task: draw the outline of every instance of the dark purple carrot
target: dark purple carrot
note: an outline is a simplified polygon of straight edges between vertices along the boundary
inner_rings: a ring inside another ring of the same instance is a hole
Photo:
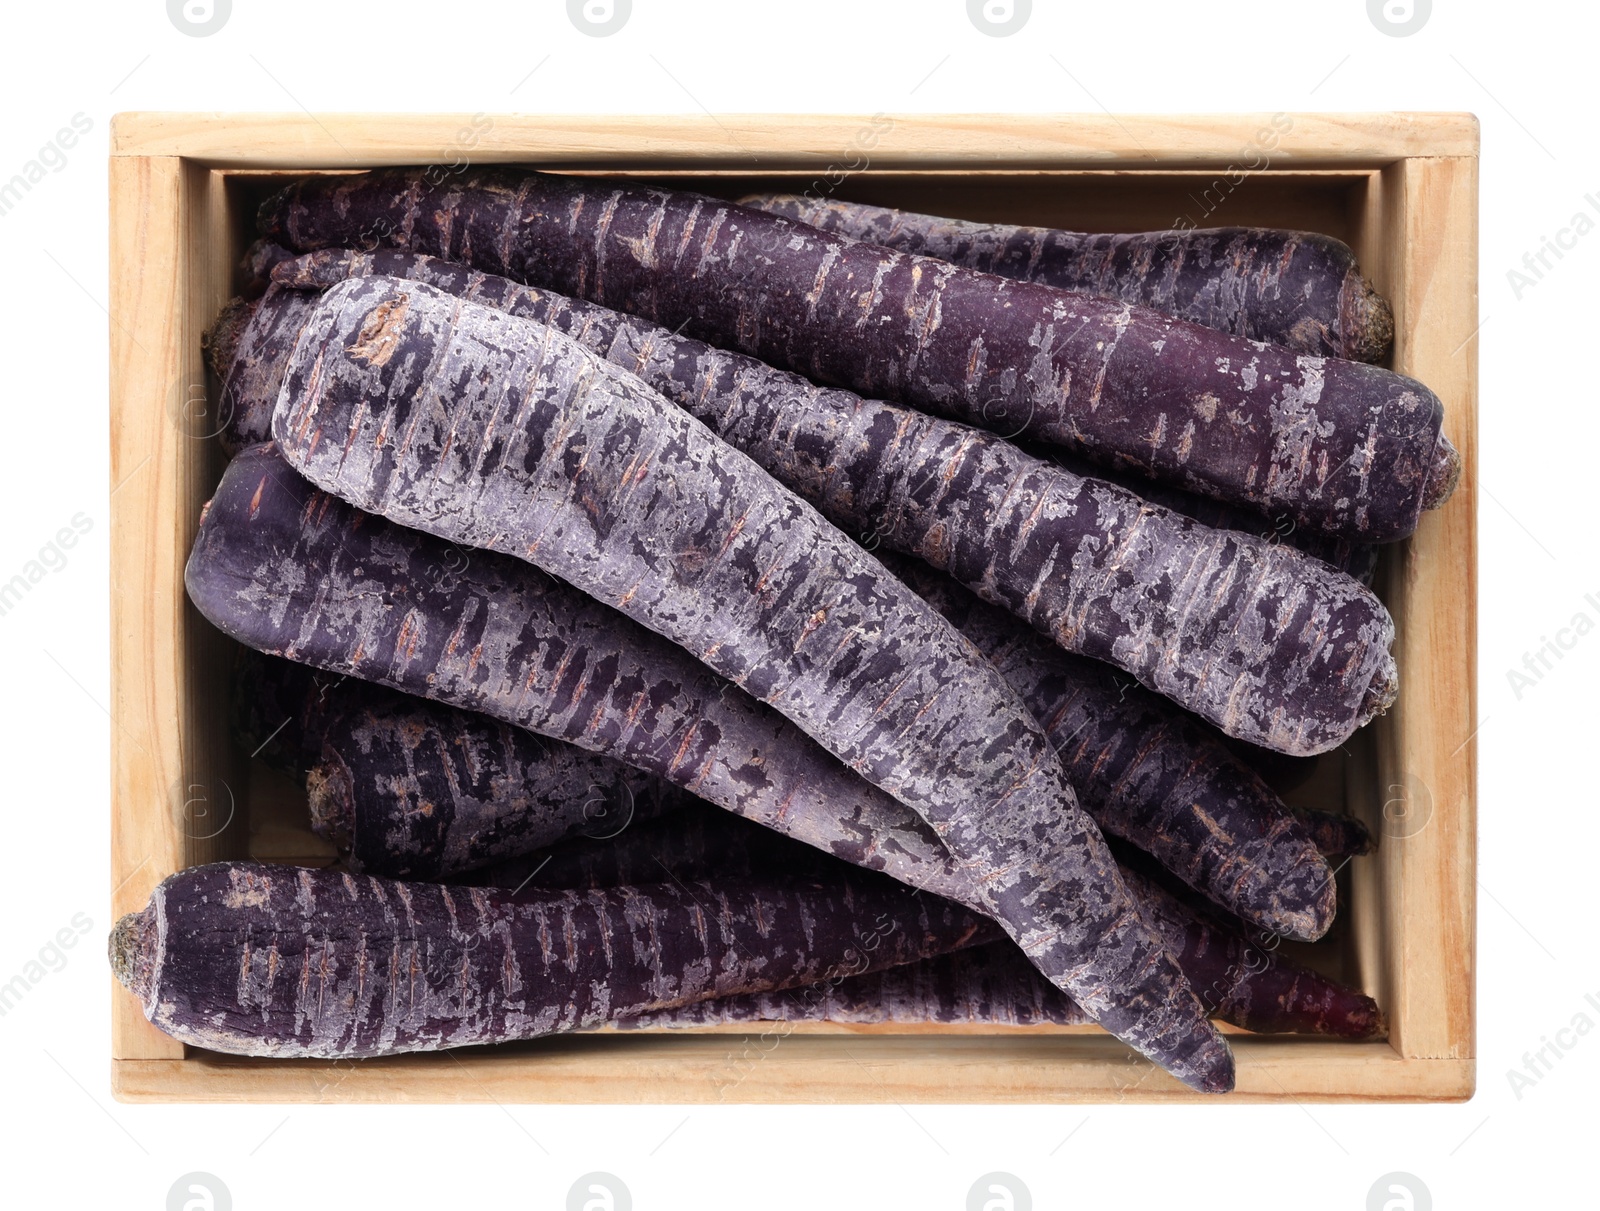
[[[273,424],[285,456],[312,482],[371,512],[453,541],[526,559],[668,638],[753,697],[776,708],[858,773],[922,814],[971,875],[987,910],[1106,1027],[1202,1090],[1232,1087],[1232,1057],[1128,899],[1094,823],[1082,812],[1048,741],[1005,682],[934,611],[755,463],[628,374],[548,328],[414,283],[382,278],[346,281],[326,292],[291,357]]]
[[[713,805],[690,801],[665,818],[641,821],[609,836],[578,836],[541,849],[529,847],[518,855],[459,875],[446,871],[452,882],[505,889],[562,890],[644,885],[664,880],[703,881],[759,878],[774,875],[823,881],[841,879],[852,867],[836,857]],[[928,849],[936,851],[940,844],[929,832]]]
[[[1380,548],[1375,544],[1355,542],[1296,525],[1285,513],[1270,518],[1252,509],[1190,492],[1136,473],[1099,466],[1069,450],[1040,443],[1020,442],[1020,447],[1033,456],[1081,477],[1104,480],[1148,501],[1214,529],[1239,531],[1256,537],[1269,544],[1282,544],[1314,557],[1370,587],[1375,572]]]
[[[273,445],[247,449],[233,461],[205,511],[184,579],[200,612],[226,633],[250,646],[485,713],[625,760],[729,809],[848,860],[967,904],[988,902],[915,813],[849,771],[796,727],[709,672],[685,652],[591,598],[519,561],[481,551],[448,583],[424,574],[450,545],[360,512],[301,481]],[[1186,1071],[1204,1070],[1209,1057],[1186,1049],[1188,1034],[1159,1042],[1165,1056]],[[1158,994],[1189,1005],[1160,956],[1150,967]],[[1086,907],[1101,911],[1116,901],[1094,900]],[[1034,960],[1061,970],[1043,951]],[[1109,997],[1095,988],[1096,1006]]]
[[[1373,1038],[1386,1030],[1383,1017],[1374,999],[1299,964],[1278,952],[1278,939],[1269,935],[1248,935],[1238,924],[1183,902],[1137,870],[1124,866],[1123,872],[1130,889],[1135,889],[1146,918],[1159,932],[1212,1015],[1257,1033],[1306,1033],[1353,1039]]]
[[[313,828],[337,846],[351,870],[397,878],[430,880],[546,846],[571,836],[604,837],[685,805],[693,796],[614,759],[477,714],[351,680],[330,695],[336,700],[320,730],[321,744],[306,781]]]
[[[683,651],[578,591],[517,560],[478,550],[450,579],[429,574],[456,547],[363,513],[305,483],[271,444],[247,448],[230,464],[204,514],[184,577],[190,597],[212,624],[248,646],[338,675],[359,678],[484,715],[606,755],[843,858],[957,900],[976,897],[918,816],[840,765],[794,725],[717,677]]]
[[[1320,936],[1333,916],[1332,885],[1327,867],[1276,797],[1222,752],[1204,730],[1097,663],[1052,656],[1048,645],[1022,640],[1022,649],[1034,654],[1010,671],[1022,693],[1038,693],[1040,678],[1051,677],[1048,700],[1032,703],[1039,718],[1056,720],[1055,738],[1077,734],[1069,775],[1097,823],[1157,853],[1212,896],[1262,927],[1303,939]],[[807,424],[812,416],[829,417],[828,401],[846,393],[821,391],[784,374],[598,308],[426,258],[391,251],[372,254],[315,254],[283,269],[279,281],[315,286],[370,272],[401,271],[517,313],[550,319],[666,391],[718,429],[736,417],[736,428],[766,465],[797,486],[825,481],[796,469],[803,458],[822,469],[833,432],[826,423]],[[890,493],[815,493],[838,521],[860,520],[894,507]],[[850,397],[832,410],[842,414],[836,430],[849,432],[849,418],[875,408],[902,414],[892,428],[961,427]],[[1010,447],[967,429],[958,443]],[[947,530],[959,528],[968,515],[960,509],[934,522]],[[774,411],[762,410],[759,389],[768,379]],[[912,464],[912,471],[936,479],[937,465]],[[844,483],[863,483],[865,476],[838,475]],[[1048,522],[1033,527],[1049,541]],[[270,378],[275,396],[282,367]],[[891,546],[902,529],[888,526]],[[767,444],[752,435],[780,434]],[[1062,695],[1076,696],[1070,708],[1063,706]],[[1084,721],[1096,715],[1094,727],[1084,732]],[[996,480],[1016,481],[1009,471]],[[1135,739],[1149,733],[1149,746]]]
[[[870,974],[842,977],[778,993],[745,994],[701,1001],[679,1008],[649,1012],[613,1023],[623,1030],[692,1029],[737,1024],[830,1022],[844,1024],[1028,1026],[1087,1024],[1090,1018],[1059,989],[1044,980],[1012,942],[1004,941],[967,948]]]
[[[307,783],[312,829],[336,845],[350,870],[396,878],[433,879],[555,843],[570,835],[606,836],[680,806],[693,796],[613,759],[493,719],[352,678],[323,673],[307,665],[242,649],[235,685],[236,728],[248,752]]]
[[[1381,1031],[1381,1018],[1372,1000],[1279,954],[1279,939],[1226,916],[1185,903],[1136,869],[1128,883],[1144,917],[1159,933],[1190,981],[1209,989],[1208,1010],[1221,1019],[1262,1033],[1297,1032],[1361,1038]],[[545,895],[551,890],[681,881],[756,880],[781,877],[836,882],[850,870],[836,859],[717,809],[707,808],[644,824],[608,840],[576,840],[484,872],[491,885],[524,889],[522,894]],[[745,1019],[740,1015],[767,1013],[774,1020],[917,1020],[909,1015],[920,1010],[932,1021],[1073,1022],[1089,1020],[1073,1002],[1038,974],[1012,943],[1001,942],[986,948],[990,957],[922,963],[954,977],[971,976],[976,982],[966,1012],[951,1003],[949,982],[935,983],[920,1001],[898,996],[915,972],[759,998],[741,998],[721,1013],[718,1002],[679,1014],[652,1015],[648,1024],[691,1024]],[[1122,848],[1123,855],[1148,866],[1148,856]],[[840,1018],[832,1012],[847,1007],[860,1018]]]
[[[1368,828],[1358,819],[1344,814],[1303,807],[1290,807],[1313,843],[1325,857],[1349,858],[1368,854],[1376,850],[1376,842]]]
[[[228,303],[205,336],[205,354],[213,377],[220,383],[217,426],[218,439],[230,457],[248,446],[270,438],[270,416],[288,356],[316,304],[316,297],[271,283],[259,300],[235,299]]]
[[[493,891],[399,882],[333,871],[226,862],[182,870],[158,884],[145,910],[121,918],[109,939],[112,968],[155,1026],[189,1044],[223,1053],[279,1057],[357,1058],[541,1037],[716,996],[781,989],[898,964],[992,938],[998,930],[968,911],[867,875],[854,885],[781,884],[675,885],[559,893],[515,900]]]
[[[1104,831],[1131,841],[1154,856],[1178,878],[1262,929],[1312,941],[1325,933],[1336,913],[1333,873],[1297,818],[1254,773],[1237,761],[1206,728],[1108,666],[1068,654],[932,569],[903,557],[891,557],[886,564],[969,639],[1015,689],[1047,733],[1083,803]]]
[[[977,424],[1080,449],[1092,457],[1358,541],[1389,541],[1411,534],[1422,510],[1442,503],[1455,485],[1460,459],[1441,432],[1442,406],[1416,381],[1361,363],[1301,356],[1125,304],[981,273],[835,236],[775,215],[684,192],[498,168],[473,170],[441,186],[414,168],[300,181],[264,203],[262,234],[301,251],[373,241],[446,257],[622,310],[828,382]]]
[[[280,290],[291,283],[312,288],[371,273],[403,276],[555,328],[629,371],[700,419],[842,527],[927,560],[1076,651],[1126,667],[1140,680],[1228,730],[1297,752],[1331,747],[1389,703],[1395,693],[1389,616],[1374,596],[1295,551],[1186,522],[1129,493],[1027,457],[1004,440],[966,426],[806,383],[803,379],[605,309],[428,258],[391,251],[363,255],[340,250],[279,266],[273,288],[242,337],[228,376],[238,416],[251,424],[235,437],[260,436],[282,383],[290,327],[306,319],[305,301]]]
[[[1378,363],[1386,356],[1393,338],[1393,310],[1358,270],[1354,253],[1341,241],[1312,232],[1238,227],[1113,234],[1087,234],[1042,227],[950,219],[852,202],[781,194],[758,194],[741,199],[741,203],[843,236],[1009,278],[1116,299],[1245,338],[1279,344],[1303,354]]]
[[[1217,736],[1219,741],[1240,761],[1254,771],[1281,796],[1303,785],[1315,775],[1320,761],[1320,756],[1295,756],[1262,747],[1218,731]]]

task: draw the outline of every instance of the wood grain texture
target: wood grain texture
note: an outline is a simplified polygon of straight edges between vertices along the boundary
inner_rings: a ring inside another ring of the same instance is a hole
[[[726,1036],[557,1038],[526,1047],[354,1062],[248,1061],[197,1052],[190,1061],[123,1061],[113,1066],[112,1093],[123,1102],[470,1103],[995,1103],[1185,1103],[1205,1099],[1144,1062],[1130,1062],[1128,1050],[1105,1035],[1053,1038],[1011,1033],[999,1036],[790,1036],[764,1054]],[[1240,1084],[1230,1101],[1263,1103],[1324,1102],[1460,1101],[1471,1095],[1470,1065],[1460,1060],[1404,1061],[1387,1045],[1239,1039]]]
[[[215,705],[223,701],[232,647],[199,617],[182,591],[181,574],[203,502],[220,472],[222,459],[211,432],[199,346],[200,332],[229,294],[233,225],[225,183],[218,174],[182,159],[163,157],[111,162],[111,471],[112,891],[113,913],[137,910],[160,879],[183,866],[242,853],[246,844],[242,770]],[[182,1055],[182,1045],[154,1030],[119,996],[113,1000],[113,1048],[119,1058]]]
[[[113,917],[142,907],[154,885],[185,862],[183,834],[160,808],[180,777],[186,663],[182,632],[182,567],[187,554],[182,507],[188,496],[182,445],[167,418],[167,394],[180,375],[178,352],[182,339],[180,264],[187,217],[183,204],[183,163],[175,158],[113,160],[110,166],[111,513],[110,574],[112,754],[111,893]],[[181,1058],[185,1048],[149,1025],[129,997],[113,995],[113,1054],[120,1059]]]
[[[878,167],[1055,167],[1186,168],[1253,163],[1258,131],[1270,129],[1271,114],[1113,116],[1102,113],[1045,114],[890,115],[894,124],[869,147],[856,138],[861,130],[884,130],[880,115],[496,115],[471,148],[471,160],[483,163],[537,160],[545,168],[692,165],[698,168],[769,168],[775,159],[822,168],[847,164],[863,149]],[[475,129],[474,115],[346,114],[197,114],[132,112],[113,117],[111,140],[113,156],[180,155],[226,166],[325,168],[454,161]],[[1276,162],[1300,168],[1349,164],[1377,167],[1407,156],[1469,156],[1478,153],[1478,122],[1470,113],[1395,113],[1391,114],[1292,114],[1293,128],[1272,150]]]
[[[1396,369],[1424,380],[1445,400],[1446,430],[1466,465],[1456,496],[1390,557],[1380,586],[1400,625],[1401,702],[1298,796],[1326,807],[1345,785],[1345,805],[1380,829],[1389,786],[1428,785],[1433,809],[1428,827],[1410,838],[1384,835],[1377,855],[1351,863],[1343,975],[1379,999],[1391,1016],[1391,1043],[1352,1044],[1235,1036],[1241,1102],[1465,1100],[1473,1090],[1476,533],[1476,120],[1469,115],[1300,115],[1271,171],[1247,177],[1212,221],[1309,227],[1345,239],[1397,311]],[[253,205],[295,171],[438,159],[464,122],[461,117],[131,114],[114,119],[112,165],[112,484],[113,690],[113,882],[116,913],[138,909],[157,880],[194,858],[165,798],[182,765],[190,647],[184,639],[178,574],[208,484],[186,459],[165,416],[169,374],[190,356],[208,308],[227,296]],[[1184,213],[1201,168],[1230,164],[1253,137],[1256,116],[1111,117],[905,117],[881,140],[869,170],[848,177],[837,196],[975,218],[1117,230],[1162,227]],[[724,1036],[594,1036],[490,1052],[352,1063],[232,1061],[184,1048],[152,1030],[125,992],[115,990],[112,1087],[119,1100],[212,1102],[713,1101],[734,1040]],[[790,1037],[723,1098],[730,1101],[1198,1101],[1091,1027],[973,1035],[853,1032]],[[728,197],[763,188],[804,188],[815,169],[838,163],[866,118],[717,119],[762,160],[758,168],[710,118],[498,118],[480,158],[666,177]],[[246,800],[254,857],[322,864],[329,856],[305,827],[297,792],[258,775]],[[201,174],[175,156],[236,166]],[[206,182],[200,205],[188,188]]]
[[[1446,431],[1463,455],[1464,473],[1455,498],[1429,515],[1412,539],[1387,553],[1388,592],[1398,627],[1395,651],[1405,691],[1378,729],[1378,772],[1387,833],[1377,855],[1376,871],[1383,884],[1391,1040],[1401,1055],[1412,1058],[1466,1058],[1474,1055],[1473,986],[1475,964],[1477,476],[1477,161],[1469,158],[1409,159],[1384,172],[1383,191],[1397,196],[1398,222],[1389,230],[1396,280],[1391,290],[1397,313],[1396,363],[1407,373],[1425,376],[1446,403]]]

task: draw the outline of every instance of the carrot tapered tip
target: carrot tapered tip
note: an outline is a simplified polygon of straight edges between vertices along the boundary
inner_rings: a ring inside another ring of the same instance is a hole
[[[1236,1081],[1236,1065],[1234,1055],[1224,1036],[1214,1032],[1205,1038],[1203,1045],[1196,1052],[1173,1062],[1170,1071],[1187,1086],[1199,1092],[1211,1094],[1223,1094],[1233,1091]]]
[[[1291,869],[1283,873],[1259,870],[1246,902],[1262,906],[1252,919],[1281,936],[1300,941],[1315,942],[1326,934],[1337,914],[1337,890],[1333,871],[1326,859],[1311,846],[1307,839],[1308,850]]]
[[[1424,490],[1422,506],[1424,510],[1434,509],[1442,505],[1451,495],[1458,484],[1462,469],[1462,464],[1459,452],[1441,431],[1436,446],[1434,460],[1427,485]]]
[[[1385,361],[1392,346],[1394,334],[1394,319],[1392,307],[1357,269],[1352,267],[1347,275],[1341,297],[1341,319],[1343,356],[1351,360],[1375,364]]]
[[[1362,703],[1360,717],[1362,724],[1385,713],[1398,697],[1398,673],[1396,665],[1391,655],[1374,674]]]

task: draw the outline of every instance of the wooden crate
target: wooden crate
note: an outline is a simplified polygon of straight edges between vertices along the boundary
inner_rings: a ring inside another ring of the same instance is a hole
[[[1311,797],[1351,811],[1385,834],[1380,851],[1341,874],[1342,915],[1334,937],[1296,954],[1368,990],[1388,1013],[1388,1040],[1358,1044],[1237,1034],[1238,1101],[1461,1101],[1474,1090],[1477,124],[1470,115],[1279,115],[1276,136],[1268,116],[571,117],[467,116],[121,114],[113,122],[110,173],[112,468],[112,900],[116,915],[141,908],[157,881],[185,865],[232,856],[326,863],[330,854],[306,829],[303,801],[232,749],[223,724],[230,646],[187,603],[180,578],[202,504],[222,470],[202,387],[199,334],[231,292],[256,202],[295,173],[401,163],[524,162],[554,169],[666,178],[728,197],[755,188],[805,189],[956,215],[1106,230],[1265,223],[1324,231],[1348,241],[1397,312],[1394,365],[1439,392],[1466,469],[1454,498],[1386,556],[1378,584],[1396,618],[1402,694],[1394,710],[1320,765]],[[490,1049],[349,1063],[231,1059],[181,1045],[148,1025],[131,995],[114,990],[112,1090],[126,1101],[774,1101],[933,1102],[1190,1101],[1196,1096],[1098,1030],[783,1029],[747,1046],[724,1034],[593,1034]]]

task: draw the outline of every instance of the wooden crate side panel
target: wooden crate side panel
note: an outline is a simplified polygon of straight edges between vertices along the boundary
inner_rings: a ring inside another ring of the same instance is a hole
[[[184,449],[167,417],[169,392],[180,383],[181,269],[185,213],[182,163],[175,158],[114,158],[110,164],[111,470],[110,522],[112,775],[112,912],[118,916],[142,907],[155,883],[186,861],[182,837],[165,806],[181,780],[186,666],[181,573],[186,544],[176,505],[185,492]],[[132,997],[118,987],[113,995],[113,1055],[145,1059],[181,1056],[184,1048],[146,1023]]]
[[[856,169],[864,156],[878,166],[1068,167],[1159,166],[1168,168],[1246,166],[1259,162],[1262,130],[1273,133],[1272,114],[1116,116],[1101,114],[1013,115],[681,115],[667,116],[557,115],[247,114],[122,113],[112,119],[112,155],[182,155],[218,165],[319,168],[456,161],[464,153],[478,163],[536,158],[551,167],[684,164],[747,169],[779,162]],[[1411,155],[1476,155],[1479,125],[1471,114],[1295,114],[1271,151],[1274,164],[1300,166],[1351,164],[1377,167]]]
[[[113,1092],[123,1101],[426,1103],[1072,1103],[1077,1102],[1216,1103],[1216,1099],[1193,1093],[1107,1037],[1060,1039],[768,1037],[550,1040],[533,1052],[477,1052],[337,1063],[234,1060],[201,1052],[186,1062],[122,1062],[113,1067]],[[1356,1045],[1303,1040],[1252,1040],[1242,1048],[1239,1088],[1229,1102],[1460,1100],[1470,1092],[1470,1076],[1463,1061],[1403,1060],[1383,1043]]]
[[[1399,201],[1391,251],[1396,266],[1397,370],[1417,376],[1436,391],[1446,405],[1446,432],[1464,457],[1461,483],[1445,507],[1425,515],[1416,535],[1389,555],[1387,575],[1397,626],[1396,653],[1402,676],[1401,698],[1379,726],[1379,778],[1386,834],[1376,865],[1383,887],[1381,910],[1389,940],[1387,959],[1392,1042],[1404,1057],[1460,1059],[1473,1057],[1473,989],[1475,952],[1477,399],[1476,394],[1477,266],[1477,160],[1472,158],[1408,159],[1385,172],[1384,192]]]

